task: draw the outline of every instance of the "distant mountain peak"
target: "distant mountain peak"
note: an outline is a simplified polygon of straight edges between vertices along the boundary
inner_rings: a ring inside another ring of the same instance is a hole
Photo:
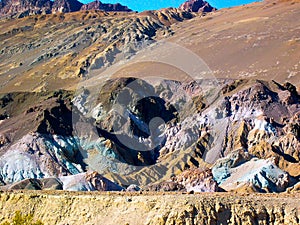
[[[121,5],[120,3],[113,4],[105,3],[100,2],[102,1],[96,0],[95,1],[88,3],[82,6],[81,10],[96,10],[113,11],[117,11],[130,12],[133,11],[126,6]]]
[[[0,17],[18,17],[18,18],[30,15],[43,14],[59,13],[63,13],[74,12],[82,10],[93,10],[114,11],[131,12],[132,10],[127,7],[122,5],[119,3],[114,4],[102,3],[101,1],[97,0],[87,4],[84,4],[77,0],[54,0],[54,2],[50,0],[0,0]]]
[[[217,9],[211,6],[208,2],[201,0],[187,0],[187,1],[180,5],[179,8],[180,9],[185,11],[194,12],[211,12],[217,10]]]
[[[60,12],[62,13],[71,12],[75,12],[80,10],[83,5],[82,3],[76,0],[55,0],[52,7],[52,13]]]
[[[50,13],[51,11],[52,6],[53,2],[49,0],[2,0],[0,3],[0,16],[13,16],[17,15],[21,17],[26,15],[39,14],[45,13],[46,14]]]

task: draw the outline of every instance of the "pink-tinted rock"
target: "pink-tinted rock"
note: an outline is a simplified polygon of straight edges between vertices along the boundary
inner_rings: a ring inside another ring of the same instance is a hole
[[[193,169],[187,170],[180,174],[180,175],[176,176],[175,181],[184,186],[189,193],[191,191],[196,192],[215,192],[218,190],[218,186],[216,182],[213,178],[211,170],[204,170],[197,168],[198,169]]]
[[[216,10],[216,8],[212,7],[208,2],[201,0],[189,0],[180,5],[179,9],[186,11],[193,12],[211,12]]]

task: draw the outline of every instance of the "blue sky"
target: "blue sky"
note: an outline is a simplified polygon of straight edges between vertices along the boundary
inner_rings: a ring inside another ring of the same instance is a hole
[[[177,7],[186,0],[168,0],[170,1],[162,0],[101,0],[101,2],[106,3],[116,3],[118,2],[122,4],[127,6],[132,9],[140,12],[141,11],[153,9],[158,9],[168,7]],[[221,8],[228,7],[245,4],[250,3],[256,1],[254,0],[207,0],[211,5],[219,9]],[[94,1],[92,0],[80,0],[84,3]]]

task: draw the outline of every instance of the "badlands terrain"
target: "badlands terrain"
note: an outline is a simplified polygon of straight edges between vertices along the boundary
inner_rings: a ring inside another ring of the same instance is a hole
[[[30,213],[47,224],[76,224],[76,213],[85,224],[96,224],[95,215],[102,209],[100,222],[110,218],[116,218],[112,223],[137,224],[136,218],[126,222],[125,215],[136,216],[146,224],[299,224],[300,156],[300,2],[296,0],[285,1],[270,0],[232,8],[217,10],[205,2],[190,0],[179,7],[136,13],[123,6],[104,6],[100,1],[81,6],[74,10],[70,9],[74,1],[58,1],[35,4],[29,1],[24,5],[2,0],[0,7],[0,158],[1,220],[10,219],[16,210]],[[90,193],[71,193],[66,191],[109,191]],[[141,215],[133,213],[138,207]],[[110,191],[124,191],[119,194]]]

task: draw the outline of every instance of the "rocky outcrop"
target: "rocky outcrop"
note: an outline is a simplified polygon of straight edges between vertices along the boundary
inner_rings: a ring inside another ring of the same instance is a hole
[[[55,0],[52,7],[52,13],[62,13],[75,12],[80,10],[83,5],[82,3],[76,0]]]
[[[178,194],[156,195],[144,193],[143,195],[135,194],[121,194],[105,193],[101,194],[48,192],[49,193],[31,192],[22,192],[0,193],[0,221],[10,220],[19,209],[24,214],[33,214],[35,220],[39,220],[46,224],[105,224],[109,225],[118,224],[127,224],[138,225],[145,224],[149,225],[193,224],[215,224],[219,223],[228,224],[270,224],[274,225],[285,224],[295,225],[299,224],[299,195],[250,195],[222,194],[211,194],[188,195]]]
[[[120,12],[130,12],[133,11],[126,6],[124,6],[119,3],[115,4],[109,4],[100,2],[102,1],[97,0],[83,5],[81,8],[81,10],[103,10],[107,12],[111,11]]]
[[[189,0],[183,3],[183,4],[179,6],[179,9],[182,10],[192,12],[198,12],[202,13],[211,12],[216,10],[216,8],[212,7],[208,2],[201,0]]]
[[[0,187],[1,190],[42,190],[46,191],[53,190],[78,191],[122,191],[123,189],[122,187],[116,184],[105,178],[96,172],[88,172],[84,173],[56,178],[51,177],[38,179],[34,178],[25,179],[14,183],[13,184]]]
[[[132,184],[133,185],[129,185],[126,189],[127,192],[134,192],[141,191],[141,188],[139,186]]]
[[[149,191],[162,192],[185,192],[186,190],[186,188],[182,185],[177,182],[173,181],[164,181],[157,184],[152,184],[146,187],[145,190]]]
[[[63,190],[74,191],[122,191],[123,189],[122,187],[116,184],[102,176],[99,173],[95,172],[85,172],[87,173],[83,173],[70,176],[64,176],[59,178],[63,185]]]
[[[1,190],[45,190],[43,191],[52,190],[79,191],[120,191],[124,190],[122,187],[116,184],[102,176],[96,172],[88,172],[84,173],[79,174],[54,178],[54,177],[36,179],[38,178],[30,178],[18,181],[12,184],[4,185],[0,187]]]
[[[9,113],[12,117],[12,120],[8,119],[2,121],[1,135],[8,141],[19,139],[10,143],[3,144],[0,159],[1,169],[0,176],[6,184],[19,181],[28,178],[41,178],[54,177],[79,173],[84,171],[85,165],[82,160],[82,156],[76,138],[72,137],[72,113],[70,104],[67,99],[69,95],[64,92],[56,92],[44,97],[38,94],[16,93],[10,95],[11,101]],[[12,109],[18,106],[22,100],[27,99],[22,103],[28,107],[22,112]],[[35,104],[34,99],[40,98],[46,100],[41,104]],[[23,128],[18,130],[19,125]],[[1,109],[6,111],[6,107]]]
[[[246,153],[242,152],[233,152],[226,157],[218,160],[213,167],[212,171],[214,178],[218,183],[220,187],[227,191],[236,190],[241,189],[241,187],[249,186],[254,190],[261,192],[280,192],[285,191],[287,187],[291,186],[293,184],[289,175],[289,174],[281,170],[270,160],[264,160],[255,158],[249,159],[250,156]]]
[[[204,171],[198,168],[199,169],[192,169],[185,171],[174,178],[171,178],[175,181],[181,184],[185,187],[188,192],[214,192],[218,191],[218,186],[215,180],[214,179],[212,172],[209,170],[204,170]]]
[[[11,185],[1,187],[2,190],[63,190],[63,185],[61,181],[57,178],[48,178],[40,179],[28,178],[30,179],[25,179],[15,183]]]
[[[157,184],[152,184],[146,187],[146,190],[155,191],[186,191],[190,193],[205,192],[215,192],[219,190],[217,183],[214,179],[212,174],[210,170],[206,170],[204,171],[198,168],[199,169],[193,169],[187,170],[176,176],[174,174],[169,181],[165,181]]]

